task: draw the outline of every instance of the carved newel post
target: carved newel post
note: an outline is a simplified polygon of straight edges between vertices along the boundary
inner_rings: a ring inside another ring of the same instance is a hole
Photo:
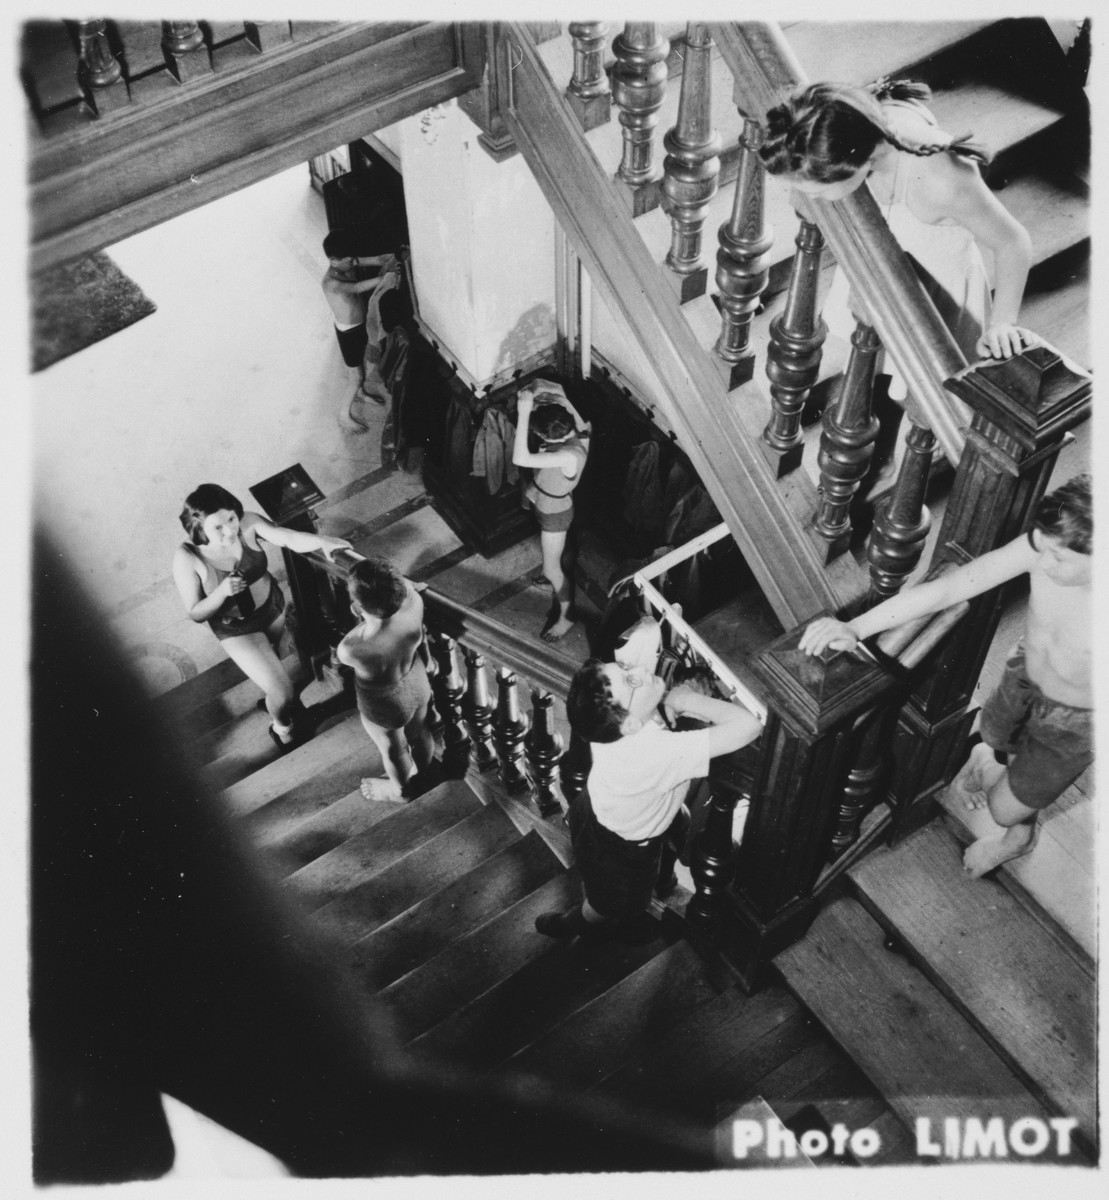
[[[937,542],[933,564],[966,561],[1008,542],[1029,528],[1034,508],[1044,494],[1058,455],[1071,429],[1090,416],[1092,385],[1089,375],[1073,372],[1051,347],[1035,347],[1014,358],[970,366],[944,384],[975,411]],[[894,750],[899,764],[890,795],[897,808],[897,832],[907,832],[927,819],[932,795],[953,777],[965,757],[965,741],[975,714],[969,705],[1009,590],[1003,587],[971,601],[969,612],[934,658],[901,713]]]
[[[859,718],[881,704],[897,687],[896,677],[885,668],[848,654],[828,653],[822,658],[809,657],[797,649],[803,625],[775,641],[751,662],[770,712],[759,745],[759,762],[731,887],[725,897],[721,946],[748,988],[755,986],[767,961],[803,934],[816,912],[811,892],[823,868],[833,857],[832,840],[857,741],[855,730]]]

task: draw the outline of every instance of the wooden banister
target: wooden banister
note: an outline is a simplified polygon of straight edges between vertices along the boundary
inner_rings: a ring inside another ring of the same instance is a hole
[[[966,360],[892,234],[869,190],[861,187],[845,200],[831,203],[795,193],[791,199],[801,217],[818,225],[865,312],[861,315],[875,330],[909,386],[910,400],[906,406],[915,423],[931,429],[951,462],[958,463],[966,437],[942,382],[966,366]],[[713,26],[714,37],[735,79],[735,100],[742,113],[759,119],[792,88],[809,80],[777,27],[758,22]]]
[[[604,299],[638,336],[643,357],[660,383],[659,402],[780,620],[789,626],[841,602],[800,524],[778,489],[762,454],[741,422],[708,352],[700,346],[626,211],[628,207],[600,166],[522,25],[502,26],[511,72],[505,119],[564,231]]]

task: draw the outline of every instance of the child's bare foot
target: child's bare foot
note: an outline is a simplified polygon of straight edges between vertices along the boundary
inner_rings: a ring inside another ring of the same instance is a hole
[[[575,621],[568,617],[560,616],[552,623],[544,627],[540,635],[544,642],[552,643],[564,637],[574,625]]]
[[[361,794],[365,799],[373,801],[383,801],[403,803],[404,799],[400,786],[387,778],[378,778],[368,777],[361,780],[360,787]]]
[[[1001,838],[981,838],[971,844],[965,851],[963,861],[965,870],[974,878],[979,878],[1006,862],[1027,854],[1033,849],[1035,838],[1035,825],[1018,824],[1007,828]]]

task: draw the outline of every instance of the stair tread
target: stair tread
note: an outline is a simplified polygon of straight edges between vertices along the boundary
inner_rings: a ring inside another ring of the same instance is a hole
[[[517,829],[498,807],[485,807],[379,872],[370,876],[345,894],[316,911],[313,918],[324,925],[332,935],[345,942],[355,941],[419,902],[425,896],[453,881],[519,838]]]
[[[867,1075],[904,1123],[913,1129],[918,1118],[930,1119],[935,1129],[943,1118],[1001,1116],[1013,1119],[1034,1113],[1042,1118],[1050,1115],[999,1055],[928,979],[902,956],[885,950],[883,931],[855,900],[840,897],[822,910],[804,937],[773,960],[786,982]]]
[[[968,133],[993,156],[997,156],[1049,128],[1060,120],[1063,113],[1038,101],[1017,95],[991,83],[975,80],[961,83],[952,88],[936,91],[928,105],[941,127],[956,136]]]
[[[942,826],[934,822],[910,836],[894,850],[874,853],[850,869],[849,875],[864,902],[880,913],[954,1003],[971,1016],[987,1038],[1036,1085],[1061,1114],[1075,1117],[1089,1137],[1096,1126],[1094,1086],[1089,1074],[1096,1057],[1094,983],[1060,944],[1020,907],[1019,902],[994,881],[971,879],[962,869],[961,848]]]
[[[413,1046],[423,1051],[441,1054],[480,1070],[493,1068],[544,1034],[551,1026],[607,990],[663,950],[662,939],[638,947],[615,943],[592,946],[549,939],[528,927],[521,936],[539,940],[539,953],[424,1034]]]
[[[449,780],[411,803],[395,805],[393,812],[285,878],[283,885],[296,891],[302,904],[317,908],[350,891],[367,877],[376,874],[481,809],[481,803],[465,781]]]
[[[866,83],[885,75],[896,74],[959,43],[994,22],[986,20],[971,21],[891,21],[796,22],[784,27],[787,40],[811,79]]]
[[[253,843],[289,875],[337,846],[349,837],[358,834],[397,810],[397,803],[390,801],[368,800],[356,789],[308,816],[293,817],[280,821],[257,822],[251,830]]]
[[[547,1077],[574,1093],[588,1090],[654,1037],[659,1036],[693,1008],[719,992],[707,979],[700,958],[687,943],[679,942],[651,958],[642,967],[572,1014],[508,1060],[505,1067]]]
[[[1037,845],[1033,853],[1003,864],[997,875],[1009,889],[1038,907],[1059,927],[1080,954],[1084,955],[1091,975],[1097,954],[1096,899],[1097,873],[1093,850],[1096,840],[1092,805],[1074,789],[1068,789],[1077,803],[1065,809],[1054,803],[1040,815]],[[957,836],[963,844],[979,837],[1001,837],[1004,830],[992,818],[987,807],[969,810],[955,787],[947,787],[936,796]]]
[[[717,1118],[719,1097],[737,1095],[755,1085],[760,1077],[778,1063],[752,1053],[762,1038],[767,1040],[766,1049],[772,1053],[776,1045],[788,1041],[779,1036],[784,1023],[802,1013],[796,998],[783,987],[770,985],[750,995],[731,988],[693,1009],[680,1024],[638,1051],[595,1085],[600,1092],[631,1098],[643,1097],[660,1107],[674,1107],[706,1120]],[[753,1064],[761,1062],[762,1068],[755,1075]]]
[[[453,942],[468,934],[547,882],[564,869],[538,833],[532,831],[456,880],[426,898],[351,946],[348,961],[353,973],[366,990],[374,993],[432,959]]]
[[[243,816],[321,777],[331,777],[337,761],[359,753],[364,756],[364,769],[370,769],[379,756],[356,715],[319,733],[314,737],[235,783],[222,789],[222,798],[227,809],[236,815]],[[344,795],[356,786],[360,779],[350,779],[348,772],[341,783],[336,778],[334,787],[329,789],[333,799]]]
[[[439,954],[383,989],[378,995],[394,1012],[399,1035],[404,1041],[416,1039],[443,1021],[516,970],[548,950],[551,943],[534,930],[534,920],[541,912],[566,908],[580,898],[580,884],[574,871],[557,875],[478,928],[444,948]],[[454,1049],[442,1046],[444,1054]]]
[[[1041,335],[1051,344],[1082,366],[1091,363],[1089,262],[1088,258],[1066,272],[1066,277],[1050,288],[1042,288],[1025,296],[1020,313],[1020,322]]]
[[[1034,264],[1040,264],[1089,238],[1089,197],[1079,185],[1053,179],[1043,173],[1026,171],[996,194],[1005,207],[1029,232],[1032,239]]]

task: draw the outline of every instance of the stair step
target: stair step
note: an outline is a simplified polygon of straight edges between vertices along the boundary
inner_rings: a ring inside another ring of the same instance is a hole
[[[1042,102],[1017,95],[993,84],[974,80],[935,93],[929,105],[941,128],[954,135],[971,134],[974,141],[985,147],[995,161],[1003,155],[1011,156],[1014,150],[1059,122],[1063,115],[1059,110],[1046,106]]]
[[[1093,849],[1097,840],[1092,805],[1072,787],[1065,805],[1056,802],[1041,813],[1035,852],[1001,865],[995,877],[1060,941],[1092,978],[1097,950],[1096,903],[1097,875]],[[963,845],[981,837],[1001,837],[1004,831],[992,818],[987,807],[967,810],[962,794],[950,786],[936,796],[946,814],[949,828]]]
[[[1047,341],[1082,366],[1087,366],[1092,360],[1090,345],[1090,309],[1089,261],[1087,256],[1046,285],[1037,280],[1037,291],[1026,295],[1020,311],[1020,322],[1038,333]]]
[[[505,1067],[542,1076],[575,1093],[590,1089],[650,1041],[676,1026],[688,1012],[720,991],[706,979],[703,964],[693,948],[681,941],[659,953],[592,1002],[577,1010],[506,1062]]]
[[[322,791],[333,800],[345,795],[357,786],[361,778],[350,758],[362,754],[362,774],[368,773],[379,760],[377,752],[357,717],[352,717],[319,733],[315,737],[273,760],[246,777],[222,788],[224,806],[234,815],[245,816],[297,790],[322,785]]]
[[[285,878],[282,885],[295,891],[303,907],[320,908],[354,889],[368,877],[387,868],[428,841],[463,821],[481,808],[480,802],[465,782],[451,779],[409,804],[394,805],[394,812]]]
[[[314,915],[334,936],[345,942],[353,942],[394,918],[439,888],[447,885],[519,838],[517,829],[499,808],[490,806],[479,811],[362,882],[341,897],[317,910]]]
[[[796,1050],[796,1033],[803,1014],[795,997],[783,987],[770,985],[748,996],[734,988],[710,997],[668,1032],[642,1048],[594,1085],[599,1092],[686,1112],[694,1119],[716,1120],[718,1096],[740,1097],[783,1060],[789,1046]]]
[[[541,913],[557,909],[562,911],[580,899],[582,890],[575,871],[559,873],[488,922],[446,947],[441,953],[389,985],[378,996],[392,1008],[400,1034],[404,1041],[413,1041],[417,1050],[423,1046],[419,1037],[523,966],[549,950],[551,943],[534,929],[534,920]],[[438,1047],[453,1057],[456,1047]]]
[[[560,873],[563,867],[539,834],[533,831],[446,886],[350,946],[349,966],[367,992],[376,992],[432,959],[455,941],[478,928]]]
[[[867,84],[884,75],[903,75],[907,68],[936,56],[966,40],[994,22],[980,20],[976,21],[832,22],[810,21],[782,24],[786,37],[810,79]]]
[[[943,826],[933,823],[910,836],[894,850],[874,853],[849,870],[849,877],[865,905],[907,945],[908,951],[932,980],[1061,1115],[1075,1118],[1091,1146],[1096,1138],[1096,1097],[1092,1075],[1096,1058],[1094,982],[1066,951],[996,881],[971,879],[962,869],[961,848]]]
[[[984,1120],[997,1115],[1008,1121],[1031,1115],[1045,1121],[1051,1115],[954,1005],[901,955],[885,950],[883,930],[856,901],[843,896],[822,909],[805,937],[773,960],[787,983],[871,1080],[907,1127],[915,1130],[917,1119],[929,1119],[932,1130],[940,1130],[945,1118]]]
[[[1042,264],[1089,239],[1089,192],[1076,180],[1056,181],[1043,172],[1026,172],[996,194],[1004,206],[1029,232],[1032,238],[1034,264]]]
[[[230,708],[227,719],[199,734],[192,742],[194,755],[203,763],[210,763],[222,757],[238,756],[247,760],[257,758],[263,752],[268,757],[275,749],[267,730],[271,720],[268,712],[258,710],[260,695],[257,686],[249,682],[249,691],[244,687],[245,703],[238,698]],[[337,713],[350,709],[351,704],[344,695],[340,680],[312,680],[299,696],[307,711],[303,719],[305,723],[321,724]],[[236,689],[228,697],[241,690]]]
[[[245,819],[255,846],[286,874],[291,874],[342,844],[346,839],[362,832],[377,822],[397,811],[397,803],[390,801],[368,800],[356,789],[314,814],[298,818],[294,816],[285,820],[251,821],[255,814],[260,818],[266,814],[265,808]]]
[[[441,1022],[414,1043],[414,1049],[450,1058],[475,1069],[491,1069],[536,1040],[563,1018],[590,1002],[656,956],[665,948],[661,936],[649,944],[637,946],[615,943],[592,946],[546,938],[532,928],[523,930],[523,936],[539,941],[539,954]]]

